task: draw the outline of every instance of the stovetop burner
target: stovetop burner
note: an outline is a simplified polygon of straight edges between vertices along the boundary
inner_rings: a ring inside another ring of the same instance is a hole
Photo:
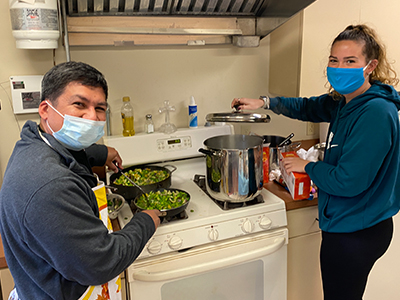
[[[249,201],[243,202],[239,202],[221,201],[214,198],[208,193],[206,186],[205,175],[201,175],[197,174],[194,177],[193,181],[223,210],[227,210],[244,207],[260,204],[265,202],[262,195],[259,195],[253,199]]]

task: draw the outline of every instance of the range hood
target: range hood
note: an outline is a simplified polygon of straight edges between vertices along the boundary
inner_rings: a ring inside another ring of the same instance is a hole
[[[257,47],[261,39],[266,36],[293,16],[316,0],[61,0],[63,5],[64,26],[70,46],[116,46],[151,45],[188,45],[231,44],[241,47]]]

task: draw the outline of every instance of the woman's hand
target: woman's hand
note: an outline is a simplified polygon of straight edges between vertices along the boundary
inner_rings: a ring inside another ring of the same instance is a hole
[[[116,165],[121,168],[122,168],[122,160],[118,152],[115,148],[111,147],[107,147],[108,151],[107,159],[105,165],[111,170],[115,173],[118,173],[118,169],[116,166]]]
[[[263,107],[264,103],[264,101],[260,99],[240,98],[234,98],[231,104],[232,109],[233,108],[236,108],[236,110],[254,110]]]
[[[291,173],[289,172],[294,172],[305,173],[305,166],[311,161],[304,160],[298,157],[287,157],[282,160],[282,163],[285,169],[287,174]]]

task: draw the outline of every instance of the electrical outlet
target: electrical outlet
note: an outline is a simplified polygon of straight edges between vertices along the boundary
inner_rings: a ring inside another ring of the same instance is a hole
[[[311,122],[307,122],[307,135],[314,135],[315,133],[315,124]]]

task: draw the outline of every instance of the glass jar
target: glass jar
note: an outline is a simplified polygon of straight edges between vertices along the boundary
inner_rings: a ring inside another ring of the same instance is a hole
[[[145,121],[145,126],[144,124],[145,128],[144,129],[145,133],[153,133],[154,131],[154,124],[152,119],[152,115],[151,114],[147,114],[145,118],[146,118]]]

